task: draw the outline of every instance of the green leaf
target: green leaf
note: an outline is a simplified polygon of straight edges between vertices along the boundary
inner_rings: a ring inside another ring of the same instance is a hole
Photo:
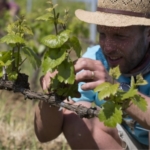
[[[57,90],[57,93],[58,95],[67,97],[68,95],[68,88],[64,88],[66,87],[62,88],[58,88]]]
[[[2,68],[0,66],[1,71],[0,72],[0,77],[4,77],[3,76]]]
[[[130,82],[131,88],[135,88],[135,81],[133,76],[131,76],[131,84]]]
[[[15,81],[17,79],[18,73],[17,72],[13,72],[11,71],[8,75],[8,79],[12,81]]]
[[[16,68],[13,66],[13,63],[16,63],[14,62],[13,61],[18,58],[18,55],[17,50],[14,54],[14,58],[12,58],[12,51],[4,51],[0,52],[0,60],[3,62],[4,66],[8,66],[6,67],[6,71],[8,75],[13,74],[12,72],[13,70],[15,74],[15,70],[17,72]],[[20,63],[22,60],[21,55],[19,55],[19,57]],[[2,66],[0,64],[0,70],[2,70]],[[11,77],[10,78],[11,80]]]
[[[52,8],[45,9],[49,12],[50,12],[54,10],[58,5],[59,4],[55,4]]]
[[[137,95],[137,89],[134,89],[130,88],[130,90],[126,92],[122,95],[122,100],[130,99],[131,98]]]
[[[11,65],[12,61],[13,60],[8,60],[5,64],[5,66],[7,66]]]
[[[36,69],[37,68],[40,66],[41,62],[37,55],[33,50],[28,47],[23,47],[21,52],[25,55],[33,67],[34,68]]]
[[[57,74],[55,77],[51,79],[50,88],[51,91],[54,91],[59,90],[57,89],[61,87],[61,83],[58,81],[57,76]]]
[[[72,86],[71,84],[68,90],[68,96],[73,97],[78,93],[78,83],[74,83]]]
[[[110,85],[110,83],[109,82],[105,82],[97,86],[94,90],[94,92],[98,92],[103,90],[109,87]]]
[[[132,98],[132,102],[137,106],[143,111],[145,112],[147,109],[148,105],[145,99],[139,95],[135,95],[135,96],[136,97]]]
[[[140,74],[136,76],[136,86],[145,85],[149,83],[145,80],[144,79],[141,74]]]
[[[26,34],[27,35],[33,35],[31,28],[28,26],[26,21],[24,17],[25,16],[22,16],[19,18],[14,22],[8,25],[7,30],[8,34],[14,35],[18,35],[18,36],[22,37]]]
[[[29,35],[33,35],[33,33],[30,27],[26,26],[23,26],[22,29],[24,33],[24,34]]]
[[[113,77],[114,79],[118,79],[120,77],[121,73],[119,67],[120,66],[118,66],[114,68],[110,68],[109,73],[109,75]]]
[[[0,66],[3,66],[1,67],[5,66],[5,63],[4,62],[0,60]]]
[[[59,71],[58,75],[58,79],[60,82],[64,82],[66,84],[73,84],[75,80],[75,76],[73,64],[72,62],[67,62],[67,60],[63,61],[58,67],[58,73]]]
[[[66,49],[63,48],[63,47],[60,49],[51,49],[45,53],[44,58],[42,62],[42,68],[44,73],[47,73],[49,71],[53,71],[51,70],[59,65],[65,60],[66,56]]]
[[[15,44],[19,43],[20,44],[24,44],[25,42],[23,38],[17,35],[11,34],[7,34],[7,35],[0,39],[0,42],[3,43],[11,44]]]
[[[118,83],[116,84],[112,84],[108,82],[106,82],[100,85],[94,89],[95,92],[100,91],[98,95],[98,97],[101,101],[102,100],[106,98],[111,96],[109,95],[115,95],[117,93],[119,85]]]
[[[58,95],[68,97],[68,96],[72,97],[76,96],[75,95],[78,91],[78,84],[72,84],[74,85],[70,85],[67,87],[61,88],[57,88],[57,93]]]
[[[43,42],[41,43],[49,47],[50,48],[60,48],[64,43],[68,41],[69,37],[71,32],[68,30],[66,30],[62,32],[58,35],[50,35],[43,38],[41,42]]]
[[[59,24],[63,24],[64,26],[65,22],[61,19],[58,19],[57,22]]]
[[[49,13],[48,13],[46,14],[45,14],[41,16],[36,19],[37,20],[47,21],[52,19],[53,18],[54,20],[53,14]]]
[[[10,34],[15,34],[14,30],[15,30],[16,27],[14,23],[12,23],[8,25],[6,29],[9,35]]]
[[[122,112],[120,107],[118,107],[113,103],[109,101],[110,102],[106,101],[108,102],[104,103],[103,108],[100,112],[99,117],[100,121],[104,122],[105,125],[109,127],[116,127],[117,123],[120,124],[121,124],[122,120]]]
[[[7,66],[6,69],[7,75],[10,71],[9,70],[10,67],[11,69],[12,61],[13,61],[11,57],[12,57],[11,54],[12,51],[1,51],[0,54],[0,77],[2,77],[3,76],[2,69],[3,66]],[[11,71],[12,73],[12,68]]]
[[[4,62],[0,60],[0,66],[4,66],[2,67],[11,65],[12,61],[10,60],[8,60],[5,64]]]
[[[11,56],[12,51],[4,51],[0,52],[0,60],[4,62],[5,63],[9,60],[11,60],[12,54]]]
[[[82,57],[81,56],[82,49],[78,39],[76,38],[78,37],[72,36],[72,38],[71,36],[69,40],[71,45],[76,53],[78,57]]]

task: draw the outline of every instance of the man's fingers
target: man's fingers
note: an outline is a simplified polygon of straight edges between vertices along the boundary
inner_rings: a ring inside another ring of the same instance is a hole
[[[81,89],[86,91],[89,90],[93,90],[99,85],[103,83],[103,81],[96,81],[94,82],[88,82],[82,85],[81,88]]]
[[[42,83],[42,86],[43,90],[48,90],[50,85],[50,77],[45,78],[44,76]]]
[[[92,75],[91,71],[87,70],[85,70],[81,72],[76,75],[76,80],[77,82],[91,80],[92,79],[92,77],[91,79]]]
[[[106,76],[105,72],[102,72],[100,73],[97,71],[84,70],[82,71],[77,74],[76,75],[76,81],[79,82],[87,82],[91,81],[89,82],[95,81],[102,80],[100,81],[105,81],[106,80]]]
[[[54,72],[50,73],[49,74],[51,78],[54,78],[58,72],[56,69]]]
[[[43,75],[40,79],[40,83],[43,90],[46,91],[48,90],[50,86],[51,78],[54,78],[58,72],[56,69],[55,71],[51,73],[49,71],[44,77]]]
[[[94,60],[87,58],[82,58],[78,59],[75,63],[74,68],[75,68],[75,72],[78,72],[84,69],[85,70],[89,70],[94,71],[95,69],[98,70],[104,70],[104,67],[100,61]]]

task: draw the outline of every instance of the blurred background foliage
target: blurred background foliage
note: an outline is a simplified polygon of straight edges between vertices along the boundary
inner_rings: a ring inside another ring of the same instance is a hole
[[[46,8],[48,7],[47,0],[10,0],[10,2],[12,1],[16,3],[18,5],[19,9],[19,13],[17,13],[17,15],[10,16],[8,11],[7,9],[3,15],[3,21],[0,22],[0,37],[2,37],[6,32],[6,28],[8,24],[17,19],[17,17],[21,16],[21,15],[25,16],[26,19],[33,32],[33,36],[28,37],[28,47],[29,47],[35,51],[36,51],[37,55],[41,58],[46,47],[40,42],[43,37],[49,34],[51,34],[55,32],[53,24],[49,24],[46,22],[37,21],[36,18],[46,13]],[[82,2],[76,2],[73,0],[53,0],[54,3],[58,2],[58,6],[56,10],[58,12],[59,12],[61,17],[63,17],[65,13],[65,9],[69,10],[69,16],[68,25],[67,27],[72,30],[73,34],[79,38],[80,43],[82,43],[82,49],[83,53],[84,53],[86,49],[91,43],[89,39],[89,25],[83,22],[82,22],[75,17],[74,13],[76,9],[85,9],[89,6],[88,5]],[[40,69],[39,69],[35,71],[29,66],[27,61],[24,65],[24,69],[26,69],[22,71],[28,72],[29,78],[31,85],[31,87],[34,87],[34,91],[38,89],[38,83],[40,82],[37,82],[40,74]],[[5,45],[1,43],[0,47],[1,51],[9,48]],[[75,55],[73,53],[71,58],[76,59]],[[2,0],[0,0],[0,1],[4,1]],[[28,67],[25,66],[27,65]]]
[[[1,132],[0,141],[0,149],[6,150],[11,149],[9,150],[19,149],[23,150],[24,149],[34,150],[41,149],[39,150],[56,149],[54,150],[61,149],[70,149],[63,135],[61,135],[55,140],[48,143],[43,144],[39,143],[34,133],[33,121],[34,117],[34,108],[38,101],[25,101],[23,96],[19,94],[5,91],[0,91],[0,134]],[[11,0],[7,2],[15,2],[17,5],[18,12],[14,14],[10,10],[11,8],[0,9],[0,38],[6,34],[6,28],[8,24],[15,20],[18,16],[24,15],[26,19],[34,34],[33,36],[28,37],[28,46],[32,48],[36,52],[40,60],[42,57],[42,53],[46,48],[40,42],[41,38],[49,34],[54,33],[54,29],[53,25],[41,22],[36,20],[36,18],[44,14],[47,7],[47,0]],[[79,39],[82,44],[83,54],[86,49],[91,43],[89,39],[89,25],[80,21],[75,17],[74,13],[76,9],[87,9],[88,6],[82,2],[77,2],[70,0],[53,0],[53,2],[57,2],[58,6],[56,11],[61,13],[59,14],[63,17],[65,9],[69,10],[69,16],[68,26],[72,31]],[[41,69],[33,70],[30,64],[26,61],[23,67],[22,72],[26,73],[29,77],[29,81],[31,89],[35,91],[42,91],[39,84],[39,79],[42,74]],[[8,45],[0,44],[0,50],[5,50],[9,49]],[[0,7],[2,7],[2,2],[7,0],[0,0]],[[73,53],[71,58],[75,59],[75,55]]]

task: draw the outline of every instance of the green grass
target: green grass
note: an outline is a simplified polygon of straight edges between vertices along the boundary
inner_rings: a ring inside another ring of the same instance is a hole
[[[58,150],[68,150],[70,149],[66,141],[62,135],[55,140],[51,142],[43,144],[40,143],[37,139],[34,132],[33,122],[34,118],[34,112],[35,106],[38,102],[33,103],[33,102],[29,100],[25,101],[23,97],[23,96],[9,92],[1,92],[0,103],[0,150],[39,150],[55,149]]]

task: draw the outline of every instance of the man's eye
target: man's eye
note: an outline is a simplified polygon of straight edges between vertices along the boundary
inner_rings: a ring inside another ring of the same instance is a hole
[[[119,34],[114,35],[117,37],[123,38],[127,37],[126,36]]]
[[[100,33],[100,36],[105,36],[105,34],[104,33]]]
[[[100,32],[100,35],[104,35],[104,33]]]

